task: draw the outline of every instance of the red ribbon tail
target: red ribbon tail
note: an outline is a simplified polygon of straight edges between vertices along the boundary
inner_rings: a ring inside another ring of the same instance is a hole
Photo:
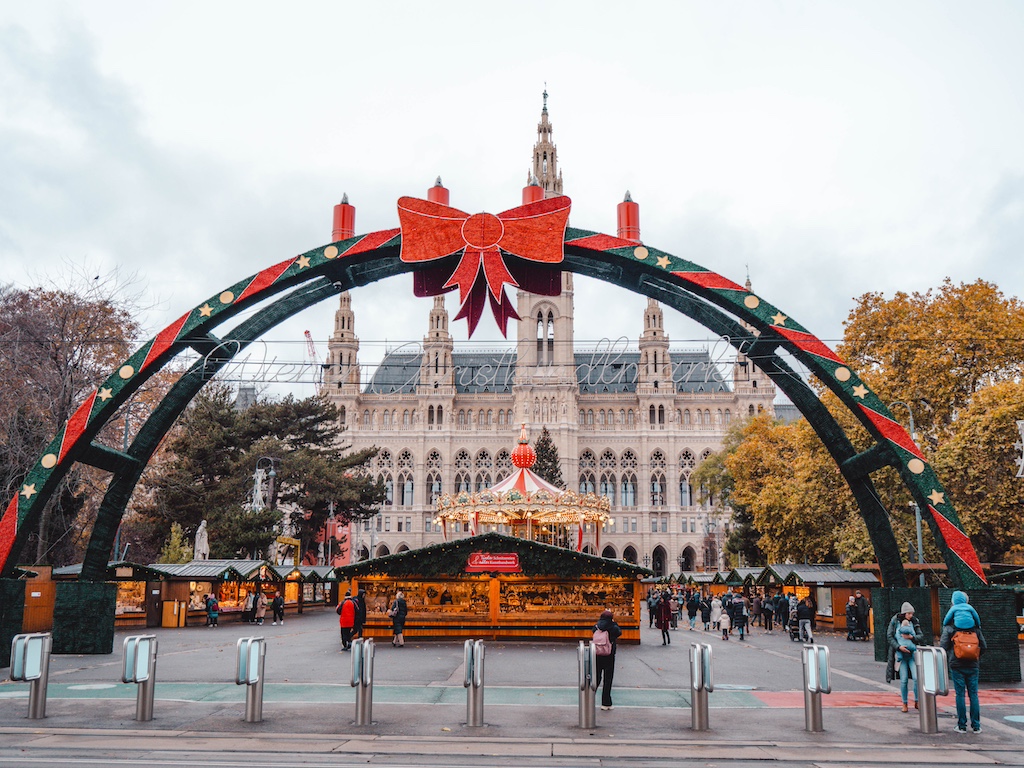
[[[506,293],[502,291],[500,301],[495,299],[493,295],[488,295],[492,313],[495,318],[503,337],[507,338],[507,324],[509,319],[521,319],[515,310],[511,302]]]
[[[518,284],[510,273],[501,253],[496,247],[482,252],[481,260],[483,264],[484,271],[491,294],[496,299],[502,298],[504,285],[508,283],[518,287]]]
[[[457,267],[443,287],[447,289],[458,285],[460,302],[464,305],[475,284],[484,252],[467,247]]]
[[[467,300],[463,303],[459,312],[454,320],[466,319],[468,324],[468,335],[471,337],[481,317],[487,302],[488,293],[485,281],[481,275],[472,285]]]

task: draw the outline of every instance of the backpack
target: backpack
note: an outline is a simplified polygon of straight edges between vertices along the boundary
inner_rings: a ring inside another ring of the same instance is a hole
[[[609,656],[612,652],[612,645],[609,634],[606,630],[596,629],[593,633],[592,643],[597,656]]]
[[[211,613],[219,613],[219,604],[217,600],[211,601],[210,610]]]
[[[980,650],[979,639],[977,633],[971,630],[959,630],[954,633],[952,639],[953,649],[953,653],[956,658],[963,661],[978,661],[980,658]]]

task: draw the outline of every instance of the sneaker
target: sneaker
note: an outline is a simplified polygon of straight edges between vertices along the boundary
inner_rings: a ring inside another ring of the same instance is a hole
[[[963,726],[957,725],[953,730],[953,732],[959,733],[963,733],[963,734],[967,733],[967,729]]]
[[[273,625],[276,626],[278,622],[276,620],[275,622],[274,620]]]
[[[609,711],[613,709],[613,707],[611,705],[607,706],[602,705],[601,708],[604,711]]]
[[[972,732],[976,734],[982,732],[982,729],[980,725],[978,727],[974,728],[972,728]]]

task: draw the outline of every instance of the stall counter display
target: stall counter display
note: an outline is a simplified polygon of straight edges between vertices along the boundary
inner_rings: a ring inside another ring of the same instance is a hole
[[[146,612],[146,582],[142,581],[117,582],[117,593],[115,615],[142,614]]]

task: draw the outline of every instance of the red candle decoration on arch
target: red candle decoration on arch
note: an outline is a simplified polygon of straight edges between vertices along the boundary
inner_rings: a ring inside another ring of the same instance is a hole
[[[536,460],[536,454],[533,448],[529,445],[525,423],[522,426],[521,434],[517,446],[513,449],[511,457],[513,465],[517,468],[522,469],[528,469],[532,467]]]

